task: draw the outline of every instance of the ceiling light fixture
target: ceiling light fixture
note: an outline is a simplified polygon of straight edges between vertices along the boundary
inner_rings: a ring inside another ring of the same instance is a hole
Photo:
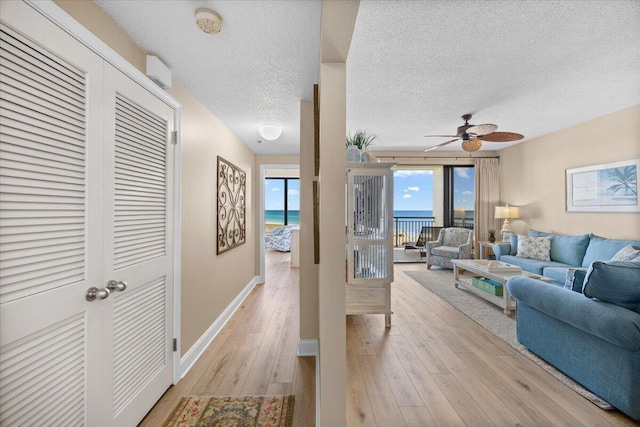
[[[476,138],[471,138],[469,137],[466,139],[463,138],[462,146],[462,150],[470,152],[474,152],[480,149],[482,145],[482,143],[480,139]]]
[[[258,129],[261,136],[265,139],[271,141],[278,139],[281,135],[282,131],[282,126],[275,124],[261,124]]]
[[[196,23],[199,28],[204,32],[208,34],[217,34],[221,31],[222,19],[220,15],[214,11],[206,8],[201,8],[196,11]]]

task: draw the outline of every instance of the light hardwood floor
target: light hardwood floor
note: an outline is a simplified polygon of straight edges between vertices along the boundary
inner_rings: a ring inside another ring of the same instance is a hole
[[[397,264],[395,268],[395,281],[392,287],[393,327],[385,329],[383,315],[347,316],[347,418],[349,426],[373,426],[386,427],[409,426],[633,426],[638,424],[617,411],[602,411],[473,321],[405,275],[402,271],[425,269],[425,264]],[[298,270],[289,267],[289,255],[269,250],[266,255],[266,284],[255,288],[193,368],[179,384],[169,389],[140,425],[160,426],[183,395],[192,394],[238,395],[291,393],[296,395],[294,426],[306,427],[315,425],[315,359],[296,357],[295,350],[298,333]]]
[[[162,425],[183,396],[195,394],[207,394],[221,396],[295,394],[294,415],[294,426],[313,426],[315,422],[315,357],[296,357],[297,340],[299,335],[299,302],[298,269],[290,267],[290,254],[267,250],[265,284],[256,286],[190,371],[177,385],[171,387],[147,415],[140,425],[154,427]]]

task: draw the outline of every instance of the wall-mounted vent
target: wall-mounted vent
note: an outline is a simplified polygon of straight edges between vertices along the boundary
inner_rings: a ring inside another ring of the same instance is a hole
[[[158,57],[151,55],[147,55],[146,66],[146,72],[147,76],[162,88],[165,89],[170,89],[172,82],[172,74],[170,70]]]

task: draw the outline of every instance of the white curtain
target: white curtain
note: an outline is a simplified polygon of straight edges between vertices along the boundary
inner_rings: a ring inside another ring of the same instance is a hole
[[[474,160],[475,168],[475,215],[474,238],[475,238],[476,258],[479,258],[479,241],[488,241],[488,229],[499,231],[501,226],[500,221],[494,218],[494,208],[500,204],[499,158],[480,158]]]

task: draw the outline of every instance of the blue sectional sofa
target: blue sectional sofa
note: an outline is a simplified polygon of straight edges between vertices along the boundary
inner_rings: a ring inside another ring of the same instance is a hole
[[[516,328],[518,342],[630,417],[640,421],[640,309],[640,263],[626,262],[637,265],[633,277],[626,279],[626,284],[637,287],[638,304],[635,311],[613,303],[587,297],[583,294],[524,276],[515,276],[507,281],[507,289],[517,303],[516,317],[517,321]]]
[[[632,418],[640,421],[640,257],[629,261],[608,261],[627,244],[640,249],[640,241],[613,240],[591,235],[571,236],[543,233],[533,230],[531,235],[544,234],[551,238],[551,261],[540,261],[517,257],[511,251],[511,244],[499,243],[494,250],[496,257],[502,261],[519,265],[525,270],[554,278],[557,282],[549,283],[522,276],[513,277],[507,283],[507,290],[517,302],[516,327],[518,342]],[[567,269],[581,266],[574,278],[565,285]]]
[[[517,257],[517,235],[512,235],[510,243],[498,243],[493,246],[496,259],[511,264],[521,266],[523,270],[553,278],[558,285],[564,285],[568,268],[582,268],[586,269],[595,261],[609,261],[619,250],[628,245],[640,248],[640,240],[617,240],[600,237],[592,234],[570,235],[543,232],[531,229],[529,235],[535,237],[551,237],[550,261],[543,261],[526,258]]]

